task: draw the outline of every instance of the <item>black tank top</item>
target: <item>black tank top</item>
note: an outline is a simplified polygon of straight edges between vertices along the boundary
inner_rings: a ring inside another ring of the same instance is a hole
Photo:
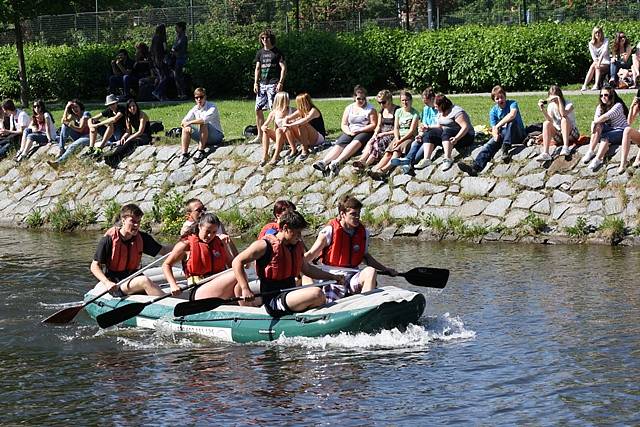
[[[309,124],[319,133],[324,136],[326,136],[326,131],[324,121],[321,113],[320,112],[320,116],[313,119],[309,121]]]

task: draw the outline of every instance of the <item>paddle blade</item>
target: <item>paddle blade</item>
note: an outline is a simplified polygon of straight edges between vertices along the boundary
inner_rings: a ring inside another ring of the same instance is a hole
[[[84,305],[79,305],[77,306],[69,307],[62,309],[41,321],[41,323],[60,324],[66,324],[73,320],[76,316],[84,307]]]
[[[416,267],[405,273],[400,273],[408,282],[416,286],[441,289],[445,287],[447,283],[449,275],[449,270],[447,269],[424,267]]]
[[[141,313],[147,303],[130,303],[101,314],[96,317],[98,325],[102,328],[107,328],[127,320]]]
[[[230,301],[218,298],[209,298],[207,299],[198,300],[192,301],[188,301],[177,304],[174,308],[174,316],[177,317],[187,316],[187,315],[200,313],[214,309]]]

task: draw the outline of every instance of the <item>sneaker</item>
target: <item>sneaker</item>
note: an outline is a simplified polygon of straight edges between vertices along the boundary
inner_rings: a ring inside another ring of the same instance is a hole
[[[471,176],[477,176],[479,171],[478,171],[474,163],[474,165],[470,165],[467,163],[463,162],[459,162],[458,164],[458,168],[462,171],[466,173]]]
[[[415,169],[423,169],[431,165],[431,160],[429,159],[423,159],[415,165]]]
[[[411,166],[412,165],[404,165],[400,167],[403,174],[412,175],[413,169]]]
[[[591,151],[587,151],[582,159],[582,163],[585,164],[589,164],[590,161],[595,158],[595,153]]]
[[[508,163],[510,159],[510,155],[509,152],[511,148],[511,145],[509,144],[502,144],[501,151],[501,158],[502,162],[507,163]]]
[[[407,158],[392,158],[390,162],[391,166],[400,166],[409,165],[411,164],[411,160]]]
[[[20,161],[24,158],[22,154],[20,153],[19,153],[14,157],[14,161],[17,163],[22,162]]]
[[[632,167],[636,168],[640,167],[640,161],[637,160],[633,162]]]
[[[545,152],[541,153],[536,158],[536,160],[540,162],[544,162],[553,160],[552,156],[548,153]]]
[[[183,153],[181,156],[181,161],[180,159],[179,165],[180,167],[185,165],[189,159],[190,157],[188,153]]]
[[[625,173],[627,168],[626,169],[626,165],[620,164],[620,165],[617,171],[617,174],[621,175]]]
[[[312,165],[313,168],[322,172],[325,172],[326,168],[327,169],[325,164],[324,161],[321,160],[316,162]]]
[[[204,151],[199,149],[195,154],[193,157],[194,162],[198,162],[202,161],[205,157],[205,155]]]
[[[335,161],[332,161],[329,167],[330,168],[330,172],[333,177],[337,176],[339,172],[339,168],[340,164]]]
[[[597,170],[603,163],[604,162],[598,159],[599,158],[594,158],[589,165],[588,168],[593,171]]]
[[[290,164],[294,162],[296,157],[300,154],[297,151],[285,157],[285,164]]]
[[[454,160],[445,158],[442,163],[441,170],[442,171],[446,171],[450,169],[453,165],[453,161]]]
[[[352,166],[357,169],[365,169],[366,167],[366,166],[362,161],[358,160],[357,160],[352,163]]]
[[[569,147],[565,146],[563,146],[562,150],[560,152],[560,156],[567,156],[571,155],[571,149]]]
[[[299,161],[302,162],[303,162],[309,158],[309,154],[308,153],[306,154],[301,154],[298,158]]]
[[[261,135],[258,135],[249,141],[247,142],[250,144],[256,143],[260,143],[262,138]]]
[[[386,178],[386,174],[380,171],[368,170],[367,173],[368,176],[377,181],[384,181]]]
[[[583,84],[580,90],[582,92],[584,92],[588,90],[587,86]]]
[[[97,160],[100,160],[103,156],[103,152],[102,148],[94,148],[94,150],[91,156],[93,158]]]

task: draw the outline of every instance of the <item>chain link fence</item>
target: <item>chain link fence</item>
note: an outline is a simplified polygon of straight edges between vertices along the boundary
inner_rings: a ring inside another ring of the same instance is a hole
[[[375,9],[367,6],[367,2],[360,2],[358,6],[335,11],[317,7],[296,12],[294,0],[268,0],[252,3],[226,0],[206,5],[140,9],[119,11],[100,11],[51,16],[40,16],[24,23],[24,41],[48,44],[73,44],[97,42],[101,43],[149,37],[153,27],[161,23],[169,25],[182,21],[188,23],[188,34],[191,40],[197,40],[199,32],[214,25],[226,34],[254,34],[264,28],[270,27],[279,32],[310,29],[333,32],[344,31],[349,32],[358,31],[367,26],[416,30],[434,29],[467,24],[495,25],[500,24],[513,25],[540,22],[568,22],[581,19],[596,21],[640,20],[640,0],[636,0],[609,5],[607,1],[581,7],[540,8],[536,1],[523,1],[508,10],[497,10],[491,7],[478,8],[476,4],[451,13],[432,5],[437,1],[395,0]],[[13,30],[6,29],[0,32],[0,44],[15,44]]]

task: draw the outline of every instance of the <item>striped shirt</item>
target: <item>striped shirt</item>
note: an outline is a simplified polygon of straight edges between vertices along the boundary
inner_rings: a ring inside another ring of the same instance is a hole
[[[623,107],[621,103],[616,103],[611,109],[603,115],[607,117],[606,123],[615,128],[625,128],[629,126],[627,119],[624,113]],[[594,120],[598,119],[602,114],[600,105],[598,105],[595,112]]]

